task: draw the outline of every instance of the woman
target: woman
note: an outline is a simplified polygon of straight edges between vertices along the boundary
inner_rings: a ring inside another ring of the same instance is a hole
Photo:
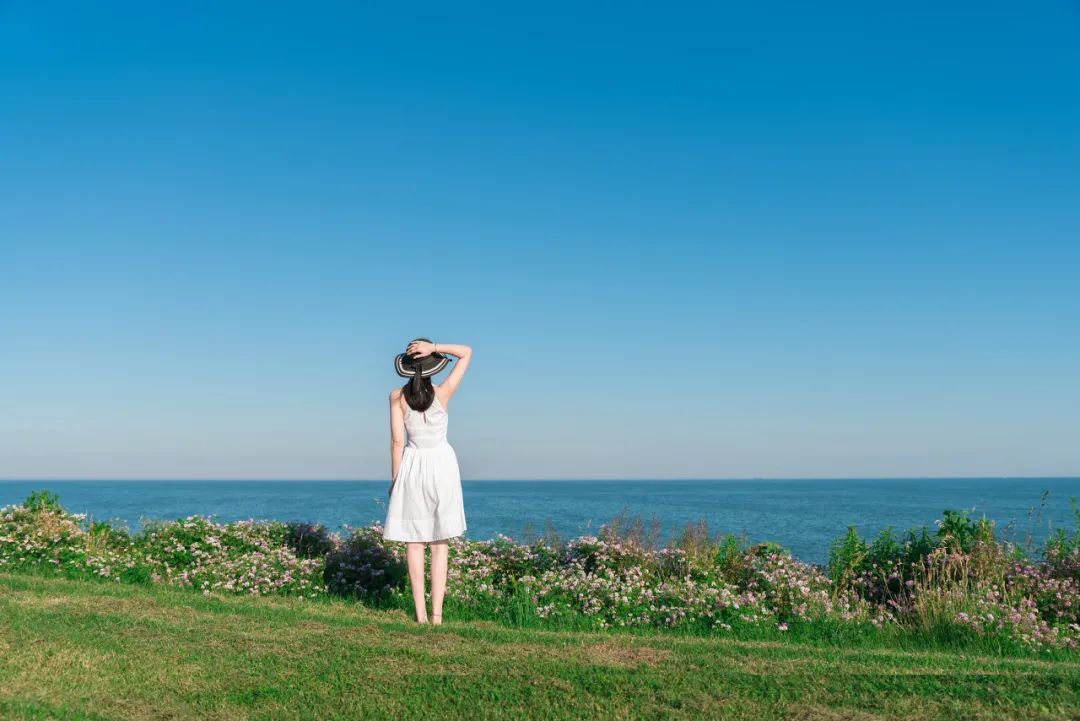
[[[472,350],[466,345],[436,344],[420,337],[410,343],[406,352],[395,357],[395,369],[399,375],[410,379],[404,386],[391,392],[390,401],[392,482],[383,538],[406,543],[406,556],[417,621],[427,624],[424,569],[424,546],[431,545],[431,623],[438,626],[442,621],[442,608],[446,585],[448,557],[448,539],[462,534],[466,529],[459,469],[455,452],[446,439],[448,419],[447,408],[468,367]],[[449,355],[458,359],[446,380],[438,386],[432,384],[431,377],[443,370],[450,362]]]

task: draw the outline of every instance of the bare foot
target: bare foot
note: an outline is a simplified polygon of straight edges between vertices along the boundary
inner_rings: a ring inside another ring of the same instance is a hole
[[[442,623],[441,614],[436,614],[432,613],[431,616],[431,621],[432,625],[441,625]]]

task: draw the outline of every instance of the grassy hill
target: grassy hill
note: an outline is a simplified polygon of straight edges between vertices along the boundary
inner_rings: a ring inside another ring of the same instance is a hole
[[[874,647],[845,648],[798,640],[750,641],[641,630],[584,632],[512,628],[485,621],[451,621],[439,628],[419,627],[398,610],[376,610],[348,601],[275,597],[205,596],[183,589],[56,578],[40,574],[0,573],[0,719],[540,719],[1064,719],[1080,717],[1080,662],[997,657],[957,651],[903,651]]]

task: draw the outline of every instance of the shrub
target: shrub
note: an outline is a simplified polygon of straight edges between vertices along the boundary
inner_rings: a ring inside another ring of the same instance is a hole
[[[382,528],[379,524],[355,529],[349,537],[330,551],[325,560],[324,581],[330,592],[341,595],[361,598],[378,599],[387,597],[402,589],[407,574],[404,553],[383,541]]]
[[[46,490],[32,492],[24,501],[22,505],[28,510],[35,512],[47,510],[49,511],[63,513],[63,510],[60,505],[58,496]]]
[[[1073,529],[1071,533],[1062,528],[1054,529],[1044,544],[1042,555],[1055,565],[1061,564],[1065,575],[1074,572],[1080,565],[1077,559],[1080,559],[1080,509],[1075,498],[1070,498],[1070,503],[1073,521]]]
[[[827,568],[801,562],[774,543],[752,544],[731,534],[711,536],[703,521],[686,527],[680,536],[661,548],[656,530],[622,516],[596,534],[561,543],[552,533],[521,544],[504,535],[488,541],[452,540],[449,545],[448,596],[481,616],[519,623],[561,624],[597,628],[624,626],[780,633],[814,624],[874,631],[885,626],[919,630],[950,643],[979,636],[993,639],[995,647],[1076,648],[1080,635],[1080,532],[1060,532],[1048,540],[1041,562],[1018,558],[1012,545],[997,540],[992,521],[972,521],[966,513],[947,510],[937,532],[883,530],[868,545],[853,526],[831,545]],[[54,495],[39,491],[20,505],[0,508],[0,568],[35,567],[126,582],[165,583],[213,593],[280,594],[311,598],[330,593],[364,600],[407,605],[407,571],[402,544],[384,541],[380,524],[354,529],[344,539],[316,524],[244,521],[222,524],[200,516],[148,524],[137,534],[65,512]]]
[[[250,520],[219,524],[202,517],[191,516],[176,521],[149,523],[135,540],[151,571],[152,580],[193,588],[209,593],[216,591],[256,595],[279,594],[310,596],[322,594],[322,559],[301,559],[285,542],[285,524]]]
[[[319,524],[294,521],[287,524],[285,541],[301,558],[318,558],[325,557],[334,547],[332,535],[325,527]]]
[[[866,563],[869,550],[865,542],[859,535],[855,526],[849,526],[845,535],[833,541],[830,547],[827,567],[829,576],[833,583],[844,587],[850,586],[857,576],[866,570]]]

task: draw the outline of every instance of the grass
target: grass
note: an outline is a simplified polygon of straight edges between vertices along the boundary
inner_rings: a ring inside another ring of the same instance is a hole
[[[312,602],[280,597],[209,597],[179,589],[66,579],[37,574],[0,573],[0,718],[7,719],[526,719],[1065,719],[1080,717],[1080,661],[987,656],[973,652],[834,646],[797,640],[757,641],[686,636],[660,632],[610,633],[513,628],[486,621],[452,621],[438,628],[416,626],[399,610],[379,610],[340,600]]]

